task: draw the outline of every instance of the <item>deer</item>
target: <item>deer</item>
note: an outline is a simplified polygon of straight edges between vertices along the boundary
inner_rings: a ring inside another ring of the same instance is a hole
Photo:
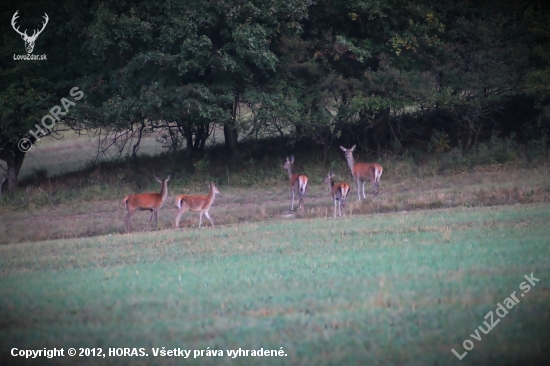
[[[209,190],[206,196],[202,195],[197,195],[193,196],[189,195],[180,195],[176,197],[175,203],[178,209],[175,219],[175,224],[176,228],[179,228],[180,219],[183,214],[188,211],[200,213],[199,218],[199,228],[201,227],[203,214],[210,220],[212,226],[215,226],[208,212],[215,199],[215,195],[221,193],[212,181],[209,185]]]
[[[376,163],[361,163],[355,162],[353,155],[356,145],[353,145],[353,147],[349,149],[339,146],[344,153],[353,177],[355,181],[358,195],[358,200],[361,200],[359,185],[362,181],[362,185],[363,199],[366,199],[365,192],[365,183],[368,179],[372,183],[374,191],[373,192],[373,197],[376,197],[379,191],[379,183],[383,170],[382,166]]]
[[[329,172],[327,176],[323,181],[323,183],[328,183],[329,190],[333,199],[334,205],[334,217],[336,217],[336,212],[337,202],[338,200],[338,216],[342,216],[341,212],[341,208],[345,206],[347,197],[350,191],[350,186],[346,182],[342,182],[335,184],[333,179],[335,174],[334,172]],[[344,215],[345,217],[345,210]]]
[[[49,19],[46,13],[43,17],[46,20],[42,24],[42,29],[37,32],[37,30],[34,30],[32,36],[27,36],[26,30],[23,32],[19,31],[19,25],[16,29],[16,21],[18,17],[18,11],[16,11],[13,16],[11,22],[12,27],[21,37],[24,40],[27,53],[32,53],[34,48],[36,39],[42,32],[45,28],[48,23]]]
[[[168,191],[167,184],[170,179],[171,173],[165,178],[167,179],[162,180],[155,176],[154,176],[157,182],[161,183],[161,189],[160,193],[144,193],[127,195],[121,202],[126,205],[127,213],[125,219],[125,223],[128,234],[131,230],[130,225],[130,219],[136,210],[142,211],[147,210],[151,211],[150,219],[147,225],[147,230],[154,215],[155,220],[155,229],[157,226],[157,217],[159,209],[161,208],[168,195]]]
[[[306,175],[302,174],[295,174],[293,169],[294,155],[289,158],[287,157],[285,162],[282,168],[287,170],[289,175],[289,182],[292,199],[291,202],[291,207],[290,211],[293,211],[294,202],[295,198],[295,192],[299,193],[300,200],[297,211],[302,207],[303,209],[303,202],[308,186],[308,179]]]

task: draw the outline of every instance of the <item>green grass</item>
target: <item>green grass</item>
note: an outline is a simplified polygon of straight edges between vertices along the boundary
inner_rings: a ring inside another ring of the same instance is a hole
[[[19,175],[19,179],[26,180],[32,179],[33,176],[47,176],[52,177],[82,170],[90,165],[97,153],[97,143],[92,136],[84,135],[78,136],[70,132],[64,132],[61,139],[57,140],[50,138],[45,138],[38,142],[36,145],[26,156]],[[139,151],[139,155],[156,155],[162,152],[162,144],[156,141],[154,137],[148,137],[143,140],[142,146]],[[117,152],[115,148],[110,148],[105,155],[100,156],[99,161],[103,161],[113,158]],[[128,148],[124,152],[123,157],[130,154]],[[5,163],[0,161],[0,167],[5,167]]]
[[[462,343],[484,320],[485,315],[511,294],[531,271],[540,281],[490,333],[477,342],[462,363],[470,365],[532,364],[548,359],[550,347],[550,239],[548,235],[550,205],[541,204],[351,216],[347,218],[265,222],[196,230],[174,230],[0,246],[0,364],[24,364],[26,360],[8,356],[12,346],[21,349],[99,347],[144,347],[149,357],[66,358],[27,360],[27,364],[205,364],[249,365],[270,364],[315,365],[402,365],[457,365],[461,363],[451,352],[451,348],[463,353]],[[286,358],[205,357],[189,360],[152,356],[151,347],[194,349],[285,349]]]

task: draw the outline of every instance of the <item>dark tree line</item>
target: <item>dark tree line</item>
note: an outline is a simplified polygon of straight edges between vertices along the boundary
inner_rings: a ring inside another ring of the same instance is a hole
[[[121,151],[128,143],[135,158],[142,138],[161,131],[170,150],[186,149],[188,156],[201,153],[214,128],[222,128],[229,159],[239,158],[239,141],[250,136],[291,136],[296,144],[306,140],[324,154],[336,141],[370,150],[398,150],[444,133],[467,151],[494,132],[514,133],[526,140],[547,135],[550,124],[550,6],[543,1],[361,0],[299,0],[253,1],[231,0],[145,1],[124,2],[116,0],[55,2],[50,0],[21,2],[10,0],[4,3],[0,20],[2,42],[0,64],[0,157],[8,166],[6,183],[8,190],[16,189],[18,173],[26,154],[17,147],[20,138],[36,139],[28,130],[35,130],[44,115],[77,85],[86,95],[48,134],[55,134],[60,127],[97,133],[101,150],[115,144]],[[36,42],[34,54],[47,54],[47,61],[16,61],[12,55],[26,54],[21,37],[12,29],[11,18],[18,11],[20,29],[39,29],[45,12],[50,18],[47,26]]]

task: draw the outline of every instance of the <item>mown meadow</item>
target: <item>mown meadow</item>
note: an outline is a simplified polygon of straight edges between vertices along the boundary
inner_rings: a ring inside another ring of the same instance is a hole
[[[545,364],[550,350],[550,240],[548,233],[550,207],[544,203],[470,208],[462,207],[424,211],[405,211],[334,218],[305,218],[298,220],[279,220],[201,229],[172,230],[4,245],[0,246],[0,313],[1,365],[10,364],[125,364],[140,365],[163,364],[240,365],[277,364],[308,365],[459,365]],[[22,349],[85,347],[130,347],[145,348],[149,357],[63,358],[28,360],[9,356],[11,347]],[[153,357],[152,348],[201,350],[284,349],[287,357],[199,357],[195,359]],[[489,311],[493,311],[514,291],[520,300],[488,334],[479,333],[481,341],[470,338]],[[539,280],[523,298],[519,286],[531,272]],[[452,352],[464,353],[464,340],[470,339],[474,346],[461,362]]]

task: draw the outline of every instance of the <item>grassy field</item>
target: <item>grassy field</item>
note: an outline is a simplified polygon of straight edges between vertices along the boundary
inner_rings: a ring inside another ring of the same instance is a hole
[[[308,174],[310,182],[303,212],[289,213],[290,199],[287,174],[280,168],[288,151],[285,139],[241,144],[243,158],[238,163],[227,161],[223,146],[212,146],[202,155],[189,159],[183,154],[159,154],[159,143],[152,137],[145,141],[137,170],[130,160],[88,165],[95,146],[85,137],[72,135],[61,141],[44,140],[25,160],[20,191],[0,197],[0,305],[0,365],[11,364],[221,364],[364,365],[545,364],[550,354],[549,258],[550,178],[547,152],[534,159],[502,144],[463,155],[456,151],[419,157],[377,157],[384,169],[378,197],[359,202],[341,151],[336,146],[323,164],[312,150],[295,151],[297,172]],[[136,213],[132,219],[133,234],[125,235],[123,197],[130,193],[160,190],[152,171],[161,177],[172,172],[168,198],[159,213],[159,228],[144,233],[149,213]],[[205,194],[208,181],[215,181],[222,193],[209,211],[217,227],[197,230],[198,213],[187,213],[181,220],[182,230],[174,230],[174,197],[179,194]],[[107,356],[27,360],[9,355],[12,347],[23,349],[100,347]],[[352,183],[345,218],[333,219],[328,187],[320,183],[329,169],[335,171],[337,180]],[[496,307],[515,291],[520,300],[488,335],[475,330]],[[153,348],[221,351],[225,356],[189,358],[153,357]],[[282,349],[286,357],[227,357],[227,350]],[[109,357],[109,347],[143,347],[148,357]],[[541,281],[521,298],[520,285],[530,273]],[[450,350],[463,354],[465,339],[474,346],[461,362]],[[359,153],[357,161],[373,161]]]
[[[5,207],[0,206],[0,244],[69,238],[87,237],[125,232],[124,223],[125,209],[121,202],[123,197],[131,192],[159,191],[161,186],[150,177],[145,176],[142,181],[147,185],[139,189],[116,175],[102,179],[92,172],[85,176],[54,180],[50,185],[47,181],[30,193],[20,192],[12,197],[6,196]],[[523,203],[550,202],[550,175],[547,167],[531,168],[512,168],[496,171],[483,171],[445,176],[392,176],[390,171],[381,180],[380,193],[374,201],[370,195],[366,201],[357,202],[356,190],[353,183],[345,213],[349,215],[457,207],[468,207]],[[250,187],[237,186],[227,183],[227,178],[217,178],[216,182],[222,194],[216,198],[210,213],[216,225],[224,225],[275,220],[289,214],[290,200],[287,177],[283,176],[281,166],[274,166],[272,175]],[[299,219],[324,218],[332,216],[332,203],[327,186],[320,182],[326,174],[318,167],[311,167],[306,170],[311,182],[306,198],[304,211],[297,214]],[[175,207],[174,199],[177,194],[205,194],[208,189],[198,174],[194,174],[191,183],[185,174],[174,175],[168,185],[169,195],[158,216],[159,230],[174,228]],[[131,221],[133,230],[140,231],[145,229],[149,216],[149,212],[136,212]],[[181,226],[189,228],[198,225],[198,213],[187,213],[182,217]],[[342,169],[336,179],[351,182],[347,171]],[[231,173],[231,180],[238,174]]]
[[[300,220],[280,220],[203,229],[171,230],[0,246],[0,364],[92,364],[170,365],[175,364],[257,365],[263,364],[320,365],[520,365],[545,364],[550,354],[550,238],[548,234],[549,204],[533,204],[358,215],[338,219],[306,217]],[[20,349],[100,347],[107,353],[109,347],[144,347],[148,357],[71,357],[31,360],[11,357],[8,352],[13,346]],[[492,311],[515,291],[519,301],[495,327],[479,341],[470,336]],[[188,359],[153,356],[152,348],[202,350],[223,350],[225,356]],[[226,357],[226,349],[278,349],[282,347],[287,357]],[[530,273],[540,280],[523,298],[519,286]],[[450,349],[463,353],[464,340],[470,339],[475,347],[460,362]]]
[[[19,179],[25,179],[30,177],[39,172],[51,177],[71,172],[78,171],[88,166],[98,153],[97,140],[92,136],[84,134],[80,135],[70,131],[66,131],[61,134],[60,139],[47,138],[41,139],[29,153],[27,153],[19,175]],[[139,153],[140,154],[156,155],[162,152],[162,144],[156,140],[155,136],[143,138]],[[113,158],[118,151],[116,146],[112,146],[105,154],[100,156],[99,161]],[[125,156],[129,154],[131,150],[127,148],[122,155]],[[1,160],[0,167],[5,168],[5,163]]]
[[[277,139],[241,142],[242,159],[237,163],[228,160],[223,146],[210,144],[204,155],[188,158],[184,152],[158,154],[161,144],[150,136],[143,143],[137,169],[132,161],[126,159],[91,166],[90,157],[95,149],[89,137],[67,133],[62,140],[44,139],[25,160],[21,177],[20,189],[14,193],[0,196],[0,244],[17,243],[124,233],[122,198],[131,193],[159,191],[159,186],[152,176],[173,174],[168,186],[168,198],[159,214],[159,230],[172,229],[176,210],[173,199],[180,194],[206,194],[206,182],[215,181],[222,193],[216,200],[210,213],[217,224],[225,225],[276,220],[289,214],[290,198],[287,173],[282,168],[285,157],[291,153],[296,155],[295,171],[308,175],[310,183],[306,198],[305,211],[298,214],[301,219],[324,218],[332,215],[332,204],[327,187],[321,183],[329,170],[336,171],[336,180],[349,182],[352,187],[346,214],[351,215],[443,208],[489,206],[506,204],[550,202],[550,169],[548,152],[541,152],[535,160],[532,147],[509,146],[508,140],[465,154],[454,150],[441,154],[395,157],[383,156],[369,157],[356,150],[357,161],[377,161],[384,167],[379,196],[373,200],[371,195],[365,202],[356,203],[357,193],[341,150],[336,146],[328,153],[326,161],[320,162],[318,152],[306,147],[290,152],[286,139]],[[145,227],[148,213],[136,213],[132,219],[133,230],[142,231]],[[182,218],[181,226],[190,228],[197,225],[198,215],[189,213]]]

